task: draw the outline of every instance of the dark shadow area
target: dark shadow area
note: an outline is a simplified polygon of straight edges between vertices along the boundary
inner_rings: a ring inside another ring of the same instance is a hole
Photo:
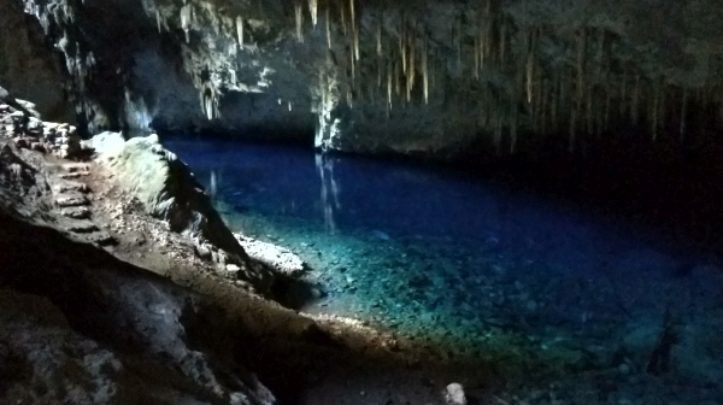
[[[161,382],[190,392],[199,399],[217,403],[200,391],[195,392],[195,384],[179,372],[167,369],[160,375],[158,365],[144,369],[148,362],[161,361],[148,358],[149,347],[160,343],[137,330],[137,302],[124,302],[130,290],[120,287],[127,283],[134,285],[132,296],[146,300],[146,311],[154,311],[156,298],[165,297],[182,303],[183,311],[180,317],[187,346],[200,351],[224,367],[215,371],[218,379],[232,386],[239,379],[250,388],[257,384],[256,376],[266,386],[270,388],[281,404],[335,403],[340,404],[393,403],[392,396],[404,395],[413,403],[439,403],[440,392],[454,375],[470,380],[489,382],[486,375],[476,368],[466,370],[435,365],[433,361],[423,363],[411,362],[381,349],[370,351],[352,347],[354,342],[342,342],[308,320],[303,328],[289,324],[289,330],[272,332],[251,329],[240,320],[245,314],[234,313],[233,305],[220,306],[212,297],[205,297],[181,288],[160,277],[118,260],[110,254],[91,246],[70,241],[54,230],[27,224],[0,213],[0,287],[47,298],[62,311],[74,330],[136,360],[130,367],[149,382],[171,376],[173,380]],[[0,367],[0,376],[6,375],[15,358],[4,353],[0,341],[0,359],[9,361]]]
[[[296,310],[300,310],[304,306],[313,302],[324,298],[326,294],[322,287],[305,280],[281,275],[275,280],[270,293],[271,298],[288,308]]]

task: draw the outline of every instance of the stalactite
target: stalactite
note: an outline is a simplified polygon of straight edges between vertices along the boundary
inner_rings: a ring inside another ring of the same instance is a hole
[[[180,13],[181,26],[184,32],[185,36],[186,43],[190,42],[191,15],[191,4],[186,4],[181,8]]]
[[[499,59],[499,63],[500,67],[504,66],[505,61],[506,45],[507,40],[506,25],[503,20],[500,23],[500,32]]]
[[[619,108],[619,112],[620,116],[624,115],[625,111],[625,107],[627,100],[627,88],[628,74],[627,69],[623,69],[623,75],[621,81],[620,99]]]
[[[473,61],[473,76],[475,80],[479,80],[480,78],[480,56],[479,51],[480,47],[478,41],[480,40],[476,37],[474,38]]]
[[[563,111],[562,113],[564,99],[565,95],[565,87],[564,89],[565,81],[565,72],[563,68],[559,68],[556,79],[557,83],[556,87],[553,91],[553,101],[551,114],[551,118],[555,132],[561,132],[561,126]]]
[[[534,50],[534,39],[530,33],[529,39],[530,45],[527,53],[526,70],[526,87],[527,103],[532,105],[533,97],[533,86],[534,64],[533,54]]]
[[[660,97],[660,86],[657,82],[651,84],[653,88],[652,90],[653,94],[653,98],[651,106],[651,112],[649,117],[650,123],[651,136],[653,141],[657,141],[658,131],[658,121]]]
[[[383,78],[386,68],[384,61],[384,59],[381,55],[376,58],[377,62],[377,86],[380,90],[381,89],[383,84]]]
[[[406,32],[405,27],[403,21],[400,30],[400,51],[401,55],[402,71],[404,75],[407,75],[407,68],[408,64],[407,57],[407,43]]]
[[[407,102],[411,102],[411,97],[412,91],[414,87],[416,78],[416,42],[414,38],[409,42],[408,70],[407,75]]]
[[[585,93],[585,98],[586,120],[586,130],[588,135],[593,134],[594,130],[593,102],[593,95],[594,91],[593,88],[589,88]]]
[[[497,156],[501,154],[502,127],[501,116],[500,118],[498,114],[495,119],[494,128],[494,139],[493,141]]]
[[[355,24],[353,25],[352,34],[354,59],[357,61],[361,60],[360,59],[360,50],[359,31]]]
[[[235,21],[237,36],[238,45],[241,49],[242,48],[244,47],[244,21],[242,17],[238,16]]]
[[[550,80],[543,77],[542,86],[541,107],[540,105],[541,113],[541,133],[543,134],[547,133],[548,129],[549,114],[550,104]]]
[[[332,39],[331,22],[331,18],[330,14],[331,4],[329,4],[325,9],[325,16],[326,34],[327,46],[330,51],[332,48]]]
[[[462,27],[460,22],[458,27],[454,41],[455,41],[456,56],[457,64],[457,68],[461,71],[463,67],[462,56]]]
[[[397,97],[401,96],[401,89],[400,72],[397,70],[401,67],[398,66],[400,65],[394,64],[394,73],[393,78],[394,76],[394,81],[395,93]]]
[[[318,0],[308,0],[308,4],[310,16],[312,23],[313,26],[316,27],[318,20]]]
[[[342,28],[342,33],[347,36],[348,30],[346,12],[344,4],[344,2],[340,2],[338,5],[340,21],[340,24]]]
[[[603,119],[603,131],[606,132],[608,131],[610,122],[610,114],[613,92],[608,89],[606,92]]]
[[[356,66],[354,54],[353,45],[350,49],[349,56],[349,61],[351,74],[351,78],[352,84],[356,81]]]
[[[422,65],[423,85],[423,89],[424,103],[427,104],[429,103],[429,81],[428,58],[428,49],[427,40],[425,39],[423,43],[422,54]]]
[[[162,32],[162,27],[160,11],[157,9],[156,8],[155,14],[156,20],[157,30],[159,34]]]
[[[376,53],[378,57],[383,57],[382,36],[383,16],[384,15],[380,16],[380,20],[377,26],[376,35]]]
[[[394,68],[392,62],[388,62],[387,85],[387,105],[389,110],[391,111],[393,107],[393,74]]]
[[[297,0],[294,4],[295,18],[296,38],[298,43],[304,43],[303,30],[303,11],[301,3]]]
[[[634,124],[638,123],[639,112],[638,109],[640,89],[640,82],[641,78],[640,74],[636,74],[632,97],[631,102],[631,110],[630,108],[631,119]]]
[[[687,104],[688,102],[688,90],[685,86],[683,89],[683,94],[681,103],[680,122],[679,132],[681,141],[683,138],[684,140],[686,129]]]
[[[356,24],[356,15],[355,4],[355,0],[349,0],[349,4],[351,21],[352,28],[353,30]]]
[[[509,128],[510,134],[510,147],[509,151],[512,156],[516,153],[518,137],[518,116],[519,112],[517,103],[513,103],[511,106],[512,110],[510,114],[510,130]]]

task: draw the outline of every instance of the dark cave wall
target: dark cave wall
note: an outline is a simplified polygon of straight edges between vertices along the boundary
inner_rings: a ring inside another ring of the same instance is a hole
[[[416,1],[394,2],[346,0],[304,1],[147,0],[82,2],[78,0],[26,0],[25,6],[64,60],[71,100],[92,133],[103,128],[138,130],[155,129],[178,132],[208,131],[245,136],[293,138],[316,142],[316,147],[335,150],[453,156],[472,147],[491,156],[534,152],[546,147],[587,154],[602,140],[612,137],[655,145],[675,139],[680,145],[719,130],[722,93],[723,17],[723,5],[713,0],[581,1],[562,0],[534,1],[524,0]]]
[[[47,119],[72,122],[74,118],[73,110],[66,100],[65,78],[61,58],[53,52],[52,47],[47,41],[39,25],[34,22],[32,17],[24,13],[22,3],[14,0],[0,0],[0,72],[0,84],[13,94],[24,99],[33,100],[39,112],[43,114]]]

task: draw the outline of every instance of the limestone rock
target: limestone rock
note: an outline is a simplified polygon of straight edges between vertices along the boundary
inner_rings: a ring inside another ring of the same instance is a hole
[[[305,270],[305,265],[302,259],[288,249],[269,243],[246,237],[240,234],[234,234],[237,239],[250,258],[259,262],[286,276],[297,276]]]
[[[122,135],[105,133],[85,142],[99,152],[98,159],[112,171],[126,191],[140,202],[147,213],[168,222],[172,231],[183,234],[193,240],[206,241],[225,252],[223,264],[234,264],[240,266],[239,277],[252,281],[261,291],[270,286],[272,274],[249,265],[247,255],[212,205],[210,199],[186,165],[161,145],[157,135],[133,138],[121,143]]]
[[[468,401],[465,394],[464,389],[462,385],[458,383],[452,383],[447,385],[445,393],[445,400],[448,405],[467,405]]]

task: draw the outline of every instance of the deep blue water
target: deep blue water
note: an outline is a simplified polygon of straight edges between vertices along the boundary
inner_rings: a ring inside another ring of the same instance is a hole
[[[363,158],[321,156],[300,148],[203,140],[171,140],[165,144],[185,160],[213,195],[230,226],[262,239],[270,239],[297,251],[313,268],[306,280],[327,292],[310,301],[303,310],[349,315],[450,348],[463,356],[497,361],[505,371],[533,376],[573,370],[614,373],[623,385],[638,384],[636,404],[650,402],[648,380],[635,380],[631,376],[663,375],[685,382],[675,393],[686,400],[722,402],[723,360],[723,276],[717,265],[706,257],[658,242],[650,232],[586,212],[582,208],[455,172]],[[666,329],[678,338],[670,351],[672,360],[661,369],[653,358]]]

